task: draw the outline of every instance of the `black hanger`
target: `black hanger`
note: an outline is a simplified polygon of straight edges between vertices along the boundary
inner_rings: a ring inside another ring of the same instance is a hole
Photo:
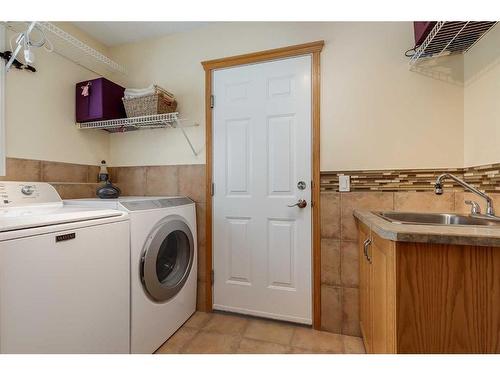
[[[36,72],[36,70],[33,66],[29,65],[25,65],[18,60],[16,58],[13,62],[12,66],[13,66],[18,69],[23,70],[28,70],[32,72]],[[12,52],[10,51],[6,51],[4,52],[0,52],[0,57],[7,61],[8,62],[12,56]]]

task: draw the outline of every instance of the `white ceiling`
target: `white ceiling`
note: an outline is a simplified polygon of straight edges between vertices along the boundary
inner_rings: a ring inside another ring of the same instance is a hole
[[[73,24],[84,31],[98,41],[109,47],[123,44],[136,42],[147,39],[186,31],[205,26],[210,22],[134,22],[73,22]]]

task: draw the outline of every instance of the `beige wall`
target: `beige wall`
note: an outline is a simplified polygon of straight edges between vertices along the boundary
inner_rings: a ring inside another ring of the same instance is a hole
[[[500,162],[500,26],[496,26],[464,56],[464,143],[464,156],[465,166],[470,166]]]
[[[100,131],[80,131],[75,126],[75,110],[74,85],[78,82],[96,77],[93,73],[54,53],[49,53],[42,49],[35,50],[37,72],[34,74],[13,69],[6,75],[6,153],[8,157],[45,160],[87,164],[96,164],[102,159],[108,158],[109,144],[109,138],[106,132]],[[70,32],[81,38],[77,31],[71,28]],[[93,46],[98,47],[98,43],[94,41]],[[8,33],[8,38],[13,34]]]
[[[179,100],[181,113],[191,121],[204,124],[204,73],[200,63],[204,60],[324,39],[326,43],[322,56],[321,170],[435,167],[463,166],[463,89],[459,86],[436,80],[408,70],[407,60],[402,53],[412,45],[412,26],[410,22],[390,23],[331,23],[235,23],[217,24],[189,32],[110,49],[113,57],[127,66],[131,73],[123,83],[132,86],[141,87],[154,82],[174,92]],[[178,130],[157,130],[124,135],[120,134],[110,135],[110,157],[112,165],[142,165],[204,163],[204,154],[194,158]],[[204,132],[201,128],[187,129],[194,139],[195,147],[203,148]],[[437,153],[436,149],[447,150]]]
[[[412,41],[411,23],[234,23],[216,24],[189,32],[109,49],[68,24],[59,24],[100,51],[108,52],[129,69],[129,76],[112,77],[125,85],[140,87],[154,82],[173,90],[179,98],[181,113],[189,123],[198,122],[202,126],[186,129],[201,155],[194,158],[180,131],[163,129],[111,135],[101,131],[80,131],[74,127],[74,82],[95,77],[92,73],[57,55],[37,50],[37,74],[13,70],[7,75],[6,128],[6,156],[34,159],[94,164],[105,157],[114,165],[204,164],[204,74],[199,61],[321,39],[326,42],[322,58],[322,141],[321,170],[342,170],[400,168],[431,168],[468,166],[498,162],[500,157],[500,108],[497,104],[500,89],[497,83],[500,78],[500,28],[496,27],[479,42],[464,58],[465,87],[407,70],[407,60],[401,53]]]

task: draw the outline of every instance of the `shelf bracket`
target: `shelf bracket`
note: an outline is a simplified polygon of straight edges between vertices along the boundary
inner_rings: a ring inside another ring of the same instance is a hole
[[[194,156],[198,156],[199,153],[196,151],[193,145],[183,127],[179,121],[178,119],[175,120],[176,128],[179,128],[182,132],[182,133],[189,145],[189,146],[191,149]]]

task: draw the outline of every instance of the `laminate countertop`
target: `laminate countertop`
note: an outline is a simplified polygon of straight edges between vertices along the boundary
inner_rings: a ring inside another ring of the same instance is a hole
[[[407,242],[414,242],[444,244],[481,246],[500,247],[500,227],[458,226],[439,225],[403,224],[392,223],[380,217],[369,211],[358,210],[354,210],[354,216],[382,238],[394,241]]]

